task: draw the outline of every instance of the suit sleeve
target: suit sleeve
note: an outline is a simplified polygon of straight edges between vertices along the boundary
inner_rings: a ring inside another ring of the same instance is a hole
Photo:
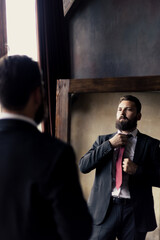
[[[101,136],[99,136],[95,142],[90,150],[80,159],[79,164],[80,171],[83,173],[87,173],[94,169],[103,161],[107,159],[107,155],[108,157],[110,153],[111,155],[112,150],[113,150],[111,145],[109,141],[110,140],[102,141]]]
[[[74,153],[71,147],[67,145],[65,149],[57,161],[51,176],[52,176],[49,182],[47,197],[51,203],[52,207],[52,212],[54,220],[56,223],[59,234],[63,240],[88,240],[91,234],[92,230],[92,219],[89,213],[86,201],[84,200],[79,181],[78,176]]]

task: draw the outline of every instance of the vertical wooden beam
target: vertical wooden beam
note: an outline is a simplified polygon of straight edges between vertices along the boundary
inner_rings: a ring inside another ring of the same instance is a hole
[[[69,86],[70,80],[68,79],[59,79],[61,80],[57,80],[57,84],[56,103],[56,128],[55,133],[56,137],[64,141],[69,143],[70,141],[70,103]]]
[[[6,23],[6,7],[5,0],[0,0],[0,57],[1,57],[7,54],[7,38]]]

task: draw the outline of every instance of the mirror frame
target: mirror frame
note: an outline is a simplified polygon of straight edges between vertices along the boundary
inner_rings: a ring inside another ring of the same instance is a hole
[[[160,76],[140,76],[136,77],[121,77],[113,78],[79,79],[57,79],[56,104],[56,109],[55,136],[60,139],[66,142],[70,143],[70,131],[71,109],[71,99],[72,95],[78,93],[78,94],[83,93],[96,93],[119,92],[145,92],[160,91]]]

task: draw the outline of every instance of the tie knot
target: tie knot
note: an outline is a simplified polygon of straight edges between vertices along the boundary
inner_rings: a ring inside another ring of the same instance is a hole
[[[129,138],[133,137],[133,135],[131,134],[127,134],[128,139]]]

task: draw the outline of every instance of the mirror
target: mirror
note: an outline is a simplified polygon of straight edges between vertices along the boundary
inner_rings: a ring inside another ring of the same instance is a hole
[[[127,94],[131,94],[139,98],[142,104],[142,119],[138,123],[138,127],[139,131],[155,138],[160,139],[160,110],[159,106],[160,100],[160,93],[156,92],[138,93],[132,92],[130,93],[123,92],[119,93],[100,93],[80,94],[72,105],[71,112],[71,144],[76,151],[77,161],[89,150],[99,135],[109,134],[117,131],[115,127],[116,113],[119,100],[120,97]],[[87,200],[90,192],[90,184],[86,184],[86,177],[88,179],[93,178],[81,173],[81,180],[84,191],[84,194]]]
[[[91,147],[98,135],[108,134],[116,131],[115,126],[115,120],[117,108],[120,96],[130,94],[137,96],[140,100],[142,104],[142,119],[138,123],[138,128],[141,132],[156,138],[160,140],[160,127],[158,126],[160,117],[160,110],[159,106],[160,98],[160,77],[139,77],[104,79],[83,79],[59,80],[57,86],[57,101],[61,100],[61,104],[57,105],[57,113],[56,132],[60,136],[62,140],[69,140],[75,151],[78,165],[79,160]],[[84,196],[87,201],[94,179],[94,170],[90,174],[83,174],[79,173],[81,183]],[[157,223],[160,227],[160,208],[159,204],[160,194],[160,189],[153,188],[153,190]],[[153,232],[147,234],[147,239],[159,240],[159,227]],[[59,106],[59,113],[58,111]]]

